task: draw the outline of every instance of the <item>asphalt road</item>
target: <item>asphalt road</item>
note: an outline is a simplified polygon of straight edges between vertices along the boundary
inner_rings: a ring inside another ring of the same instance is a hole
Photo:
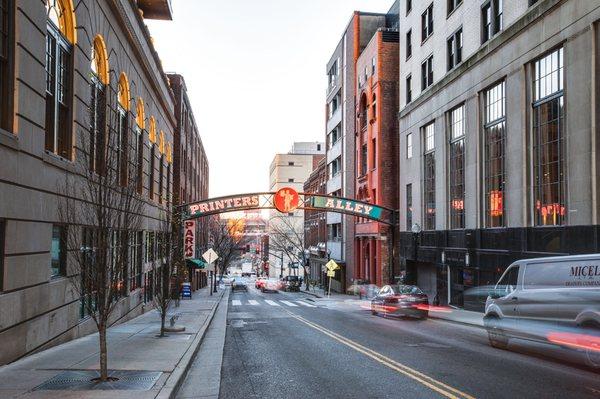
[[[545,347],[536,348],[515,346],[509,351],[494,349],[488,345],[486,332],[482,329],[438,320],[423,321],[390,319],[374,316],[356,303],[318,300],[300,293],[261,293],[251,288],[248,293],[235,293],[230,296],[226,336],[221,375],[220,398],[441,398],[600,398],[600,374],[567,362],[564,353]]]

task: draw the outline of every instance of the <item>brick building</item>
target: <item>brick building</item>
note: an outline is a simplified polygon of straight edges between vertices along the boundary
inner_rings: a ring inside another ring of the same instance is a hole
[[[396,29],[379,28],[375,33],[356,62],[356,85],[357,101],[355,110],[356,120],[355,146],[356,150],[356,199],[394,209],[398,206],[398,126],[397,121],[399,65],[398,67],[399,35]],[[393,280],[393,269],[391,253],[392,247],[388,244],[393,241],[393,228],[378,222],[356,217],[354,242],[355,260],[355,279],[366,280],[380,286]]]
[[[174,204],[183,204],[202,200],[208,198],[209,168],[207,158],[191,107],[184,78],[178,74],[168,74],[169,82],[174,95],[176,127],[174,131],[173,180],[173,196]],[[201,254],[208,249],[209,218],[199,218],[196,223],[196,254]],[[206,272],[197,269],[190,263],[188,271],[192,284],[193,290],[202,286],[207,282]]]
[[[321,284],[324,280],[324,265],[328,261],[326,245],[327,237],[326,212],[322,211],[318,211],[304,210],[304,234],[305,262],[308,262],[309,268],[309,274],[306,278],[319,281]],[[326,195],[327,167],[325,158],[322,158],[310,175],[304,184],[304,193]]]

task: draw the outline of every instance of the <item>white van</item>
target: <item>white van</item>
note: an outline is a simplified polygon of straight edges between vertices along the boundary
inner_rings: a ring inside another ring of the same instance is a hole
[[[491,345],[498,348],[507,348],[509,337],[549,342],[551,334],[578,334],[570,336],[579,337],[581,334],[594,337],[589,346],[579,345],[586,353],[586,362],[592,367],[600,367],[600,254],[540,258],[521,260],[514,263],[506,270],[486,300],[484,320]]]

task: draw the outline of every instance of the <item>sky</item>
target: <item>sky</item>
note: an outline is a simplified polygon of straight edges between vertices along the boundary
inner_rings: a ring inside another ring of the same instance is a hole
[[[326,66],[354,10],[373,12],[387,12],[394,0],[172,0],[173,21],[147,21],[165,72],[178,72],[184,76],[196,121],[209,162],[210,173],[209,192],[210,197],[248,192],[268,191],[269,164],[276,153],[288,153],[294,141],[325,141],[325,112]]]

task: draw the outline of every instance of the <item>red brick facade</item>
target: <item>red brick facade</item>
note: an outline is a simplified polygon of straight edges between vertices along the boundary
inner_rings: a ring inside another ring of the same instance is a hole
[[[356,106],[356,199],[395,209],[398,203],[398,164],[399,144],[397,114],[398,105],[399,50],[398,35],[397,31],[379,29],[358,59],[356,66],[356,91],[357,95]],[[356,218],[355,231],[355,250],[356,278],[370,282],[379,286],[392,281],[388,249],[384,242],[389,242],[389,227],[380,223]],[[387,241],[382,238],[387,235]]]

